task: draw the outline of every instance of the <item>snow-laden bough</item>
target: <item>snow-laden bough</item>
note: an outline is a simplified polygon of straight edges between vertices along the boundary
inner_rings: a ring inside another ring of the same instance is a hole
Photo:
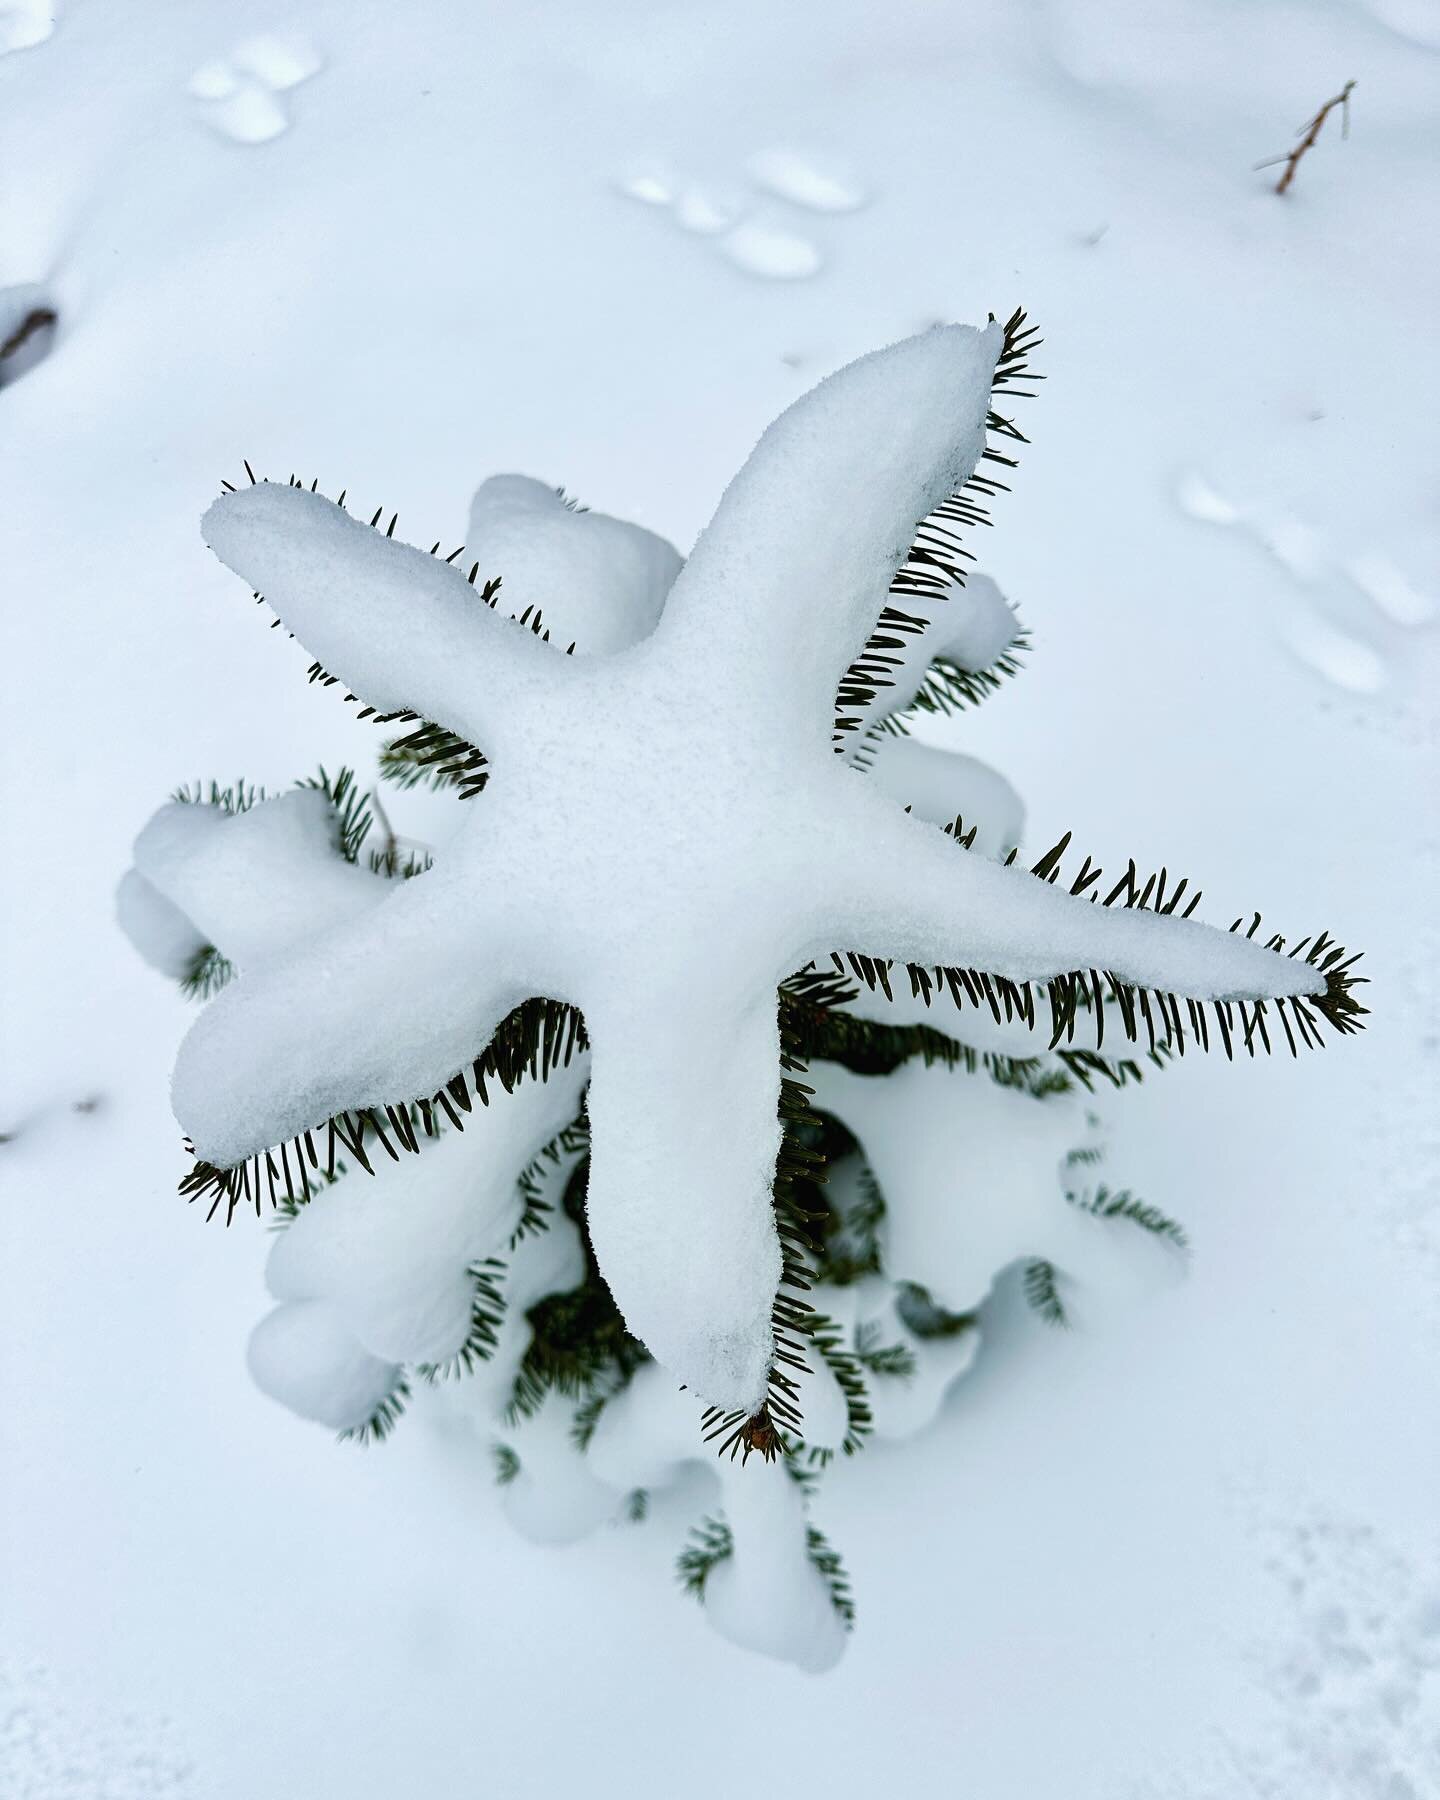
[[[591,521],[516,479],[476,511],[478,537],[463,560],[407,546],[303,485],[261,482],[225,494],[205,513],[204,538],[313,656],[312,679],[342,684],[376,717],[419,722],[418,744],[478,772],[483,794],[434,868],[375,897],[364,870],[328,891],[308,930],[247,963],[188,1033],[174,1073],[173,1106],[198,1158],[186,1188],[226,1202],[306,1189],[338,1142],[358,1158],[415,1149],[434,1120],[458,1119],[497,1074],[505,1085],[589,1049],[589,1239],[628,1327],[665,1369],[734,1426],[726,1441],[769,1451],[796,1404],[777,1296],[787,1265],[772,1192],[782,1148],[782,987],[800,971],[853,970],[879,1012],[951,1003],[1012,1034],[1048,1023],[1054,1044],[1237,1042],[1253,1050],[1277,1022],[1292,1046],[1358,1024],[1351,963],[1326,937],[1294,947],[1208,926],[1177,910],[1183,889],[1128,876],[1105,894],[1089,862],[1067,883],[1054,852],[1032,870],[982,855],[971,832],[926,818],[924,768],[921,746],[890,747],[865,716],[880,686],[925,677],[906,649],[959,590],[945,546],[994,484],[979,469],[1013,340],[994,324],[937,328],[851,363],[792,405],[765,431],[685,563],[639,527]],[[594,606],[599,652],[565,655],[566,619]],[[497,575],[546,617],[508,618],[494,603]],[[972,625],[994,658],[1010,638],[977,601]],[[486,529],[509,553],[504,568],[487,560]]]

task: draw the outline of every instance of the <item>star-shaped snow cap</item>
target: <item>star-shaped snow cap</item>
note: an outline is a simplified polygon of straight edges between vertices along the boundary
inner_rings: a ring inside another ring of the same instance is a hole
[[[1357,1022],[1341,954],[1324,938],[1291,953],[1175,915],[1178,893],[1121,883],[1101,905],[1089,862],[1065,892],[1054,855],[1030,871],[989,860],[906,808],[834,731],[837,702],[861,735],[873,682],[908,678],[906,656],[876,651],[877,620],[902,638],[955,574],[933,546],[975,503],[996,370],[1015,354],[1005,331],[940,327],[850,363],[773,422],[733,481],[683,569],[643,532],[625,541],[513,478],[477,501],[479,537],[512,558],[479,590],[456,563],[397,542],[302,486],[261,483],[221,497],[204,516],[204,537],[315,657],[312,676],[344,683],[374,714],[412,719],[484,766],[489,784],[435,868],[242,975],[201,1016],[182,1047],[174,1077],[174,1108],[198,1155],[191,1191],[274,1179],[273,1146],[314,1162],[313,1130],[335,1119],[409,1146],[408,1107],[470,1105],[466,1071],[548,1067],[552,1041],[506,1060],[485,1047],[522,1004],[546,997],[552,1037],[579,1013],[593,1050],[588,1225],[596,1256],[630,1329],[677,1380],[753,1428],[746,1440],[765,1450],[782,1253],[771,1194],[782,1137],[778,984],[839,950],[888,994],[891,966],[908,965],[910,988],[1034,1023],[1038,994],[1058,1039],[1085,1017],[1136,1032],[1207,1036],[1206,1004],[1223,1036],[1264,1033],[1267,1001],[1289,1036]],[[566,656],[566,628],[546,640],[492,604],[513,570],[527,608],[565,622],[599,608],[610,653]]]

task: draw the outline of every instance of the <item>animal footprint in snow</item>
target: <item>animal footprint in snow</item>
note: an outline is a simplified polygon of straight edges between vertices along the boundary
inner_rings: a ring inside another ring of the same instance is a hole
[[[1189,517],[1215,525],[1240,529],[1279,562],[1301,590],[1340,574],[1389,625],[1412,629],[1431,624],[1438,614],[1435,602],[1420,590],[1385,556],[1374,551],[1335,561],[1321,533],[1287,511],[1235,504],[1213,488],[1205,478],[1193,472],[1180,479],[1176,494],[1177,504]],[[1379,652],[1370,644],[1321,615],[1309,601],[1293,593],[1282,638],[1299,659],[1333,685],[1353,694],[1376,694],[1387,682],[1387,666]]]
[[[1317,1514],[1273,1530],[1277,1550],[1265,1561],[1275,1592],[1266,1637],[1251,1647],[1253,1707],[1218,1726],[1197,1770],[1193,1748],[1184,1770],[1166,1771],[1136,1790],[1135,1800],[1225,1800],[1283,1796],[1287,1800],[1427,1800],[1434,1792],[1435,1749],[1440,1733],[1440,1570],[1406,1546],[1385,1540],[1368,1524]]]
[[[747,208],[746,196],[740,190],[717,186],[708,187],[681,181],[663,169],[651,166],[622,179],[618,185],[623,194],[640,202],[672,213],[675,222],[683,229],[701,235],[714,235],[729,229]]]
[[[645,168],[620,181],[621,191],[632,198],[670,213],[677,225],[690,233],[713,238],[717,252],[745,273],[769,280],[797,280],[816,275],[824,264],[822,249],[808,236],[792,228],[785,212],[773,202],[826,214],[841,214],[864,205],[869,195],[843,169],[794,151],[776,148],[758,153],[745,165],[750,190],[722,185],[705,186],[677,179],[661,169]],[[755,189],[770,197],[755,210]]]
[[[1381,554],[1372,553],[1350,559],[1344,567],[1348,577],[1383,615],[1396,624],[1411,628],[1433,623],[1437,615],[1436,602],[1428,595],[1418,590],[1397,567]]]
[[[869,197],[867,191],[843,167],[784,148],[774,148],[757,153],[748,161],[747,172],[755,185],[794,205],[825,213],[843,213],[860,209]]]
[[[55,10],[51,0],[0,0],[0,55],[36,46],[49,38],[54,30]]]
[[[810,240],[782,228],[747,221],[739,225],[721,240],[720,248],[733,264],[748,273],[771,279],[800,279],[818,273],[823,261],[820,250]]]
[[[291,122],[282,94],[318,73],[324,61],[310,40],[299,34],[280,33],[251,37],[234,46],[225,57],[203,63],[191,77],[187,91],[201,103],[201,114],[214,130],[233,141],[252,144],[266,142],[282,134]]]

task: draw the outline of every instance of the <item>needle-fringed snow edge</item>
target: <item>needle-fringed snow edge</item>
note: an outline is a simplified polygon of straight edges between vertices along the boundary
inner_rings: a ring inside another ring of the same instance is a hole
[[[806,1372],[802,1341],[816,1345],[819,1322],[808,1303],[812,1222],[797,1195],[797,1181],[822,1182],[825,1172],[803,1140],[811,1091],[800,1079],[811,1055],[898,1061],[911,1054],[969,1068],[983,1061],[992,1078],[1024,1085],[1040,1068],[1040,1059],[980,1054],[936,1025],[883,1026],[845,1013],[847,975],[890,998],[892,961],[836,950],[832,975],[809,965],[779,989],[782,1041],[781,1140],[773,1191],[783,1268],[772,1314],[774,1353],[766,1399],[754,1414],[707,1409],[703,1430],[724,1455],[775,1459],[801,1442],[797,1376]],[[1049,1049],[1084,1087],[1100,1076],[1118,1086],[1141,1077],[1138,1062],[1101,1055],[1107,1009],[1114,1007],[1124,1038],[1159,1066],[1191,1042],[1209,1051],[1211,1021],[1226,1054],[1271,1052],[1270,1007],[1292,1054],[1322,1045],[1321,1019],[1340,1036],[1361,1029],[1366,1010],[1355,996],[1357,960],[1324,931],[1287,951],[1324,975],[1323,992],[1264,1000],[1198,999],[1123,981],[1107,969],[1073,970],[1039,981],[1017,981],[974,968],[904,964],[912,998],[988,1010],[994,1021],[1036,1028],[1048,1006]],[[510,1092],[522,1079],[542,1080],[589,1047],[583,1019],[574,1006],[536,997],[513,1009],[481,1054],[427,1099],[346,1110],[226,1169],[198,1160],[178,1185],[190,1202],[208,1198],[207,1220],[224,1204],[227,1225],[239,1207],[304,1203],[344,1153],[373,1174],[367,1139],[393,1161],[450,1125],[461,1131],[475,1100],[487,1106],[490,1080]],[[881,702],[905,638],[923,633],[930,621],[905,610],[905,599],[939,599],[975,559],[960,533],[990,523],[989,502],[1009,484],[979,468],[919,524],[871,636],[838,683],[832,736],[838,753]],[[376,724],[407,723],[416,729],[384,746],[381,773],[404,788],[428,781],[473,799],[486,785],[489,764],[482,749],[408,709],[381,711],[346,689],[343,698]],[[1006,322],[992,383],[981,463],[1016,468],[1008,447],[1029,442],[995,399],[1035,397],[1025,384],[1043,379],[1027,360],[1041,339],[1018,307]],[[1019,631],[1001,656],[984,671],[934,662],[914,697],[879,726],[903,732],[905,715],[975,706],[1019,670],[1028,635]],[[1160,871],[1141,882],[1134,860],[1102,900],[1098,887],[1103,872],[1086,857],[1068,890],[1095,903],[1174,915],[1189,884]],[[218,953],[190,978],[188,991],[209,997],[233,972]],[[1055,884],[1072,835],[1068,832],[1029,869],[1036,878]],[[528,607],[514,621],[548,643],[551,637],[538,608]],[[491,576],[476,589],[485,605],[500,610],[502,579]],[[1076,1020],[1093,1015],[1095,1049],[1074,1045]],[[307,669],[311,684],[343,686],[316,660]],[[958,819],[948,833],[970,854],[974,837]],[[343,788],[332,801],[341,812],[358,797]],[[239,783],[233,794],[236,810],[254,800]],[[1276,933],[1263,946],[1284,956],[1286,940]],[[209,799],[230,809],[232,791],[216,789]],[[850,1440],[863,1439],[865,1420],[852,1417]],[[1262,922],[1257,912],[1244,935],[1254,940]],[[1180,917],[1190,918],[1201,896],[1195,891]],[[393,537],[399,514],[391,513],[383,535]],[[453,564],[465,554],[462,544],[442,559]],[[476,587],[480,564],[474,562],[466,578]],[[380,531],[383,506],[368,522]]]

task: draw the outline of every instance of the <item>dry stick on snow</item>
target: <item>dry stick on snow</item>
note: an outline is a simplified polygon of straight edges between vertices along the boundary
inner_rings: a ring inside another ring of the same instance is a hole
[[[22,347],[29,338],[39,331],[56,323],[58,315],[50,307],[37,307],[30,311],[0,344],[0,361],[9,356]]]
[[[1300,129],[1300,141],[1287,156],[1272,158],[1255,166],[1259,170],[1282,162],[1286,165],[1273,191],[1278,195],[1284,195],[1291,184],[1301,159],[1316,141],[1328,115],[1338,106],[1342,109],[1342,138],[1348,138],[1350,96],[1356,84],[1354,79],[1347,81],[1341,92],[1325,102],[1309,122]]]

